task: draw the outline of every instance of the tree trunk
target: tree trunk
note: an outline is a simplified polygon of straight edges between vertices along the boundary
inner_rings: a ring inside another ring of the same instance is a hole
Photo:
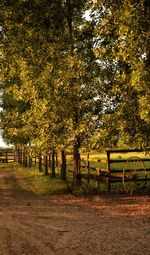
[[[58,167],[58,154],[56,150],[55,154],[56,162],[56,167]]]
[[[24,148],[23,155],[23,164],[26,168],[28,165],[28,161],[26,148]]]
[[[51,170],[52,167],[52,162],[51,158],[52,154],[50,152],[49,157],[48,162],[49,160],[49,166]]]
[[[61,180],[66,180],[66,157],[65,152],[63,149],[61,152]]]
[[[18,161],[21,165],[22,163],[22,149],[20,148],[18,148]]]
[[[42,157],[40,152],[39,157],[39,172],[42,172]]]
[[[44,158],[44,163],[45,169],[44,174],[47,175],[48,175],[48,158],[47,154]]]
[[[52,153],[52,172],[51,177],[54,178],[56,177],[55,168],[55,151],[53,148]]]
[[[90,173],[90,165],[89,156],[89,152],[87,155],[87,161],[88,173]]]
[[[34,163],[36,166],[36,155],[34,158]]]
[[[80,139],[79,136],[76,140],[74,147],[73,158],[74,156],[74,173],[77,174],[75,175],[80,174],[80,155],[79,151],[80,147]]]
[[[25,149],[23,149],[23,166],[25,166]]]
[[[33,157],[29,156],[29,167],[32,167],[32,158]]]

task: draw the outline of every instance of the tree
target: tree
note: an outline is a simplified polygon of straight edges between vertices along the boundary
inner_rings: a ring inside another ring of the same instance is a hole
[[[3,134],[6,139],[16,143],[17,142],[24,143],[33,142],[39,135],[39,139],[43,138],[47,124],[46,116],[47,98],[45,95],[49,88],[44,84],[40,84],[42,75],[50,65],[47,64],[53,61],[56,48],[56,44],[60,39],[60,35],[57,40],[61,28],[60,24],[64,24],[60,16],[57,15],[59,8],[59,2],[55,3],[51,1],[51,5],[45,1],[20,1],[6,2],[3,3],[2,14],[2,26],[5,37],[2,38],[3,54],[3,62],[2,105],[3,109],[2,116],[2,120]]]
[[[122,137],[126,143],[136,146],[141,146],[143,142],[147,147],[149,143],[149,133],[150,129],[149,116],[150,113],[148,109],[149,102],[149,82],[148,78],[149,74],[149,27],[149,21],[148,17],[145,13],[145,6],[143,1],[130,1],[126,0],[122,1],[107,1],[99,0],[94,3],[92,1],[92,9],[91,16],[94,16],[96,22],[95,33],[96,41],[95,54],[99,60],[99,64],[105,66],[103,67],[104,79],[108,97],[108,105],[110,102],[110,97],[113,101],[113,105],[114,113],[109,115],[109,120],[113,123],[112,127],[116,126],[116,132],[115,137],[121,138]],[[107,134],[112,135],[113,130]]]
[[[95,110],[98,103],[94,98],[98,95],[96,82],[97,66],[92,49],[93,45],[93,24],[88,23],[83,16],[86,5],[86,1],[56,1],[47,6],[47,1],[34,1],[31,3],[27,1],[14,2],[4,6],[4,14],[3,26],[6,36],[7,45],[4,45],[5,53],[5,64],[10,71],[6,76],[4,70],[3,101],[3,113],[2,122],[6,129],[5,137],[10,137],[10,128],[14,141],[26,134],[30,142],[45,150],[45,153],[57,145],[67,145],[71,142],[74,146],[74,155],[76,162],[78,162],[79,150],[82,142],[90,136],[95,126],[94,121]],[[9,100],[8,109],[5,105],[5,98],[9,95],[15,99],[15,104],[12,100],[12,107]],[[14,123],[14,127],[8,128],[7,124],[12,119]],[[20,121],[17,127],[15,126],[18,120],[19,115]],[[10,86],[8,94],[6,86]],[[59,10],[60,16],[56,15]],[[10,110],[14,108],[13,114]],[[18,101],[21,100],[21,107]],[[37,16],[39,23],[36,22]],[[61,26],[57,25],[61,22]]]
[[[149,49],[148,45],[149,33],[149,23],[142,1],[110,1],[88,1],[63,0],[52,1],[40,0],[33,1],[4,1],[0,17],[1,21],[2,75],[2,102],[3,110],[1,120],[4,137],[14,143],[32,144],[32,148],[40,153],[44,151],[45,156],[57,147],[63,151],[71,143],[74,149],[75,172],[79,173],[80,149],[82,145],[101,143],[102,148],[116,145],[118,140],[123,138],[128,143],[133,143],[133,139],[140,144],[148,141],[149,127],[149,108],[145,110],[146,106],[149,102]],[[84,12],[89,8],[91,19],[87,20]]]

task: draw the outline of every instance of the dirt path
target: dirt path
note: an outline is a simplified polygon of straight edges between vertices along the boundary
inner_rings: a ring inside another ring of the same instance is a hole
[[[76,198],[70,195],[58,196],[30,196],[20,191],[15,191],[15,188],[18,187],[18,180],[11,175],[11,170],[0,170],[0,255],[77,255],[141,255],[150,255],[150,197],[146,196],[137,197],[109,196],[97,196]]]

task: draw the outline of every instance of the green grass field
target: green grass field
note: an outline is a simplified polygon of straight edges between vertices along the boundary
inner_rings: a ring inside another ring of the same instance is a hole
[[[125,162],[120,162],[119,161],[124,160],[126,160],[131,157],[136,156],[144,160],[144,159],[149,158],[150,160],[150,155],[146,155],[142,152],[129,152],[127,153],[111,153],[110,158],[110,160],[119,160],[117,161],[119,162],[112,163],[111,164],[111,169],[123,169]],[[98,160],[102,160],[102,159],[106,160],[107,158],[106,153],[103,153],[93,152],[89,154],[89,161],[90,167],[96,168],[99,167]],[[87,166],[88,163],[87,158],[87,154],[81,154],[81,159],[83,159]],[[67,157],[67,161],[68,163],[72,162],[73,158],[71,155],[68,155]],[[101,163],[100,167],[103,169],[107,169],[107,164],[105,163]],[[150,169],[150,161],[148,162],[144,162],[145,166]],[[81,164],[84,165],[84,163]]]

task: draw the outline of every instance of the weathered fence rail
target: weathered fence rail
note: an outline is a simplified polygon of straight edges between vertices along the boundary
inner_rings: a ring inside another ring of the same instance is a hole
[[[14,162],[14,158],[15,156],[13,147],[12,149],[10,148],[3,148],[5,149],[0,149],[0,162],[6,163],[13,162]]]
[[[150,181],[150,156],[146,155],[144,154],[143,150],[109,150],[105,152],[106,154],[106,159],[104,160],[99,160],[100,164],[100,169],[106,170],[109,172],[108,179],[108,191],[112,190],[111,189],[111,184],[117,182],[122,182],[124,183],[133,181],[136,182],[145,182]],[[116,158],[112,158],[112,157],[114,153]]]
[[[123,187],[131,192],[136,183],[144,186],[150,179],[150,156],[147,150],[146,156],[144,150],[109,150],[104,152],[100,155],[97,164],[94,158],[94,160],[88,156],[84,159],[81,159],[80,166],[80,179],[87,180],[87,187],[93,180],[98,182],[98,188],[100,187],[101,183],[105,183],[109,192],[111,189],[111,184],[116,183],[122,183]],[[72,170],[73,172],[73,165],[70,161],[67,165],[69,172]],[[85,186],[85,182],[84,183]]]

